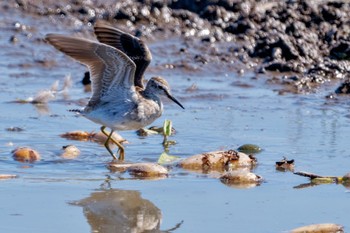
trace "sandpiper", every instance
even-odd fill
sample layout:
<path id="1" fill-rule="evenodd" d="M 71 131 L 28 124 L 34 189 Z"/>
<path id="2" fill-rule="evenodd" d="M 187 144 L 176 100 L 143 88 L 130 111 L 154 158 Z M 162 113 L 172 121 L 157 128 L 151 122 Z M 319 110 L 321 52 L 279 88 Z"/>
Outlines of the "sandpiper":
<path id="1" fill-rule="evenodd" d="M 91 75 L 92 89 L 92 95 L 87 105 L 81 110 L 73 110 L 90 120 L 98 124 L 102 125 L 101 131 L 108 137 L 104 145 L 113 158 L 118 159 L 113 153 L 109 146 L 109 140 L 117 145 L 119 149 L 119 160 L 124 160 L 124 148 L 121 143 L 115 140 L 111 137 L 114 131 L 129 130 L 137 130 L 150 124 L 162 115 L 163 109 L 163 105 L 160 98 L 162 96 L 166 96 L 184 109 L 180 102 L 171 95 L 169 85 L 166 80 L 161 77 L 152 77 L 147 83 L 145 88 L 143 84 L 143 75 L 152 58 L 150 51 L 145 43 L 138 38 L 101 22 L 97 22 L 94 28 L 97 41 L 56 34 L 48 34 L 45 39 L 57 49 L 81 63 L 87 66 Z M 107 127 L 111 129 L 110 133 L 104 130 Z"/>

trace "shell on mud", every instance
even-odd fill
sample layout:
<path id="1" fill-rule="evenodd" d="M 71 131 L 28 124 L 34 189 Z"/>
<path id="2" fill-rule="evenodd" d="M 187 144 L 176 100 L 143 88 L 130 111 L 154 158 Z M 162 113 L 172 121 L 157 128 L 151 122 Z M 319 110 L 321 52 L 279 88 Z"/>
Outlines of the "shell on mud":
<path id="1" fill-rule="evenodd" d="M 80 151 L 76 146 L 72 145 L 62 146 L 63 152 L 60 156 L 65 159 L 74 159 L 79 156 L 81 152 Z"/>
<path id="2" fill-rule="evenodd" d="M 221 182 L 229 186 L 239 188 L 249 188 L 254 187 L 260 184 L 263 180 L 261 176 L 255 174 L 248 171 L 249 170 L 244 169 L 244 170 L 233 171 L 229 171 L 223 174 L 220 178 Z"/>
<path id="3" fill-rule="evenodd" d="M 328 233 L 343 233 L 344 231 L 343 226 L 337 224 L 329 223 L 325 223 L 323 224 L 315 224 L 296 228 L 290 231 L 290 233 L 319 233 L 323 232 Z"/>
<path id="4" fill-rule="evenodd" d="M 113 171 L 123 172 L 127 172 L 132 176 L 139 178 L 157 178 L 166 177 L 168 174 L 168 170 L 164 167 L 158 164 L 154 163 L 137 163 L 133 164 L 117 163 L 110 163 L 108 166 L 109 169 Z"/>
<path id="5" fill-rule="evenodd" d="M 248 155 L 244 153 L 233 150 L 226 151 L 217 151 L 194 155 L 185 159 L 179 162 L 179 166 L 185 169 L 192 170 L 200 170 L 205 172 L 211 170 L 222 171 L 226 171 L 239 168 L 250 167 L 254 166 L 257 162 L 256 158 L 251 155 Z"/>
<path id="6" fill-rule="evenodd" d="M 15 149 L 11 152 L 14 159 L 21 162 L 33 162 L 39 160 L 41 158 L 39 153 L 35 150 L 28 147 L 20 147 Z"/>

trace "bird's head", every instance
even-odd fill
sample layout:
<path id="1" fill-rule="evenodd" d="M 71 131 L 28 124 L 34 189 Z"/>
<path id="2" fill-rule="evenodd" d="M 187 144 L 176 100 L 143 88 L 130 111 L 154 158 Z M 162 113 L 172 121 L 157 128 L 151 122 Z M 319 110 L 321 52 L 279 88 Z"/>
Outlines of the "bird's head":
<path id="1" fill-rule="evenodd" d="M 170 99 L 184 109 L 183 105 L 174 97 L 172 96 L 169 85 L 165 79 L 161 77 L 157 76 L 159 77 L 153 77 L 148 81 L 146 89 L 153 94 L 160 96 L 165 96 Z"/>

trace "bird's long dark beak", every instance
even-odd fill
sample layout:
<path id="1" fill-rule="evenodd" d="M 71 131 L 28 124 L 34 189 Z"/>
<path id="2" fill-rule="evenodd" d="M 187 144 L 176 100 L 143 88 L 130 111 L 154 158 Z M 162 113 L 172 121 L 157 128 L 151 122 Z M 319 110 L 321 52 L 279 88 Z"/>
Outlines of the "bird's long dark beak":
<path id="1" fill-rule="evenodd" d="M 182 108 L 185 109 L 181 103 L 174 97 L 168 92 L 166 90 L 166 93 L 167 97 L 173 101 L 177 104 Z"/>

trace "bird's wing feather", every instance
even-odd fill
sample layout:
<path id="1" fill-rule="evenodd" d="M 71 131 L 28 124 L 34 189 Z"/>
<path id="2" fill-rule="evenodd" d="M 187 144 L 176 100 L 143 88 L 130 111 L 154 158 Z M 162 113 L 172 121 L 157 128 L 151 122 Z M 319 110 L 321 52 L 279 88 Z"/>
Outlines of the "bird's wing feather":
<path id="1" fill-rule="evenodd" d="M 107 44 L 120 50 L 126 54 L 132 60 L 133 60 L 136 65 L 135 78 L 135 86 L 143 88 L 143 76 L 145 71 L 149 65 L 152 59 L 152 56 L 150 50 L 144 42 L 138 38 L 106 24 L 99 20 L 95 25 L 94 30 L 96 36 L 98 40 L 102 43 Z"/>
<path id="2" fill-rule="evenodd" d="M 91 40 L 83 39 L 57 34 L 48 34 L 45 39 L 57 49 L 88 67 L 91 73 L 92 91 L 92 96 L 88 105 L 92 107 L 101 101 L 109 101 L 121 95 L 121 89 L 125 88 L 126 89 L 134 90 L 134 78 L 136 67 L 135 63 L 126 55 L 122 52 L 115 48 L 106 44 L 99 43 Z"/>

